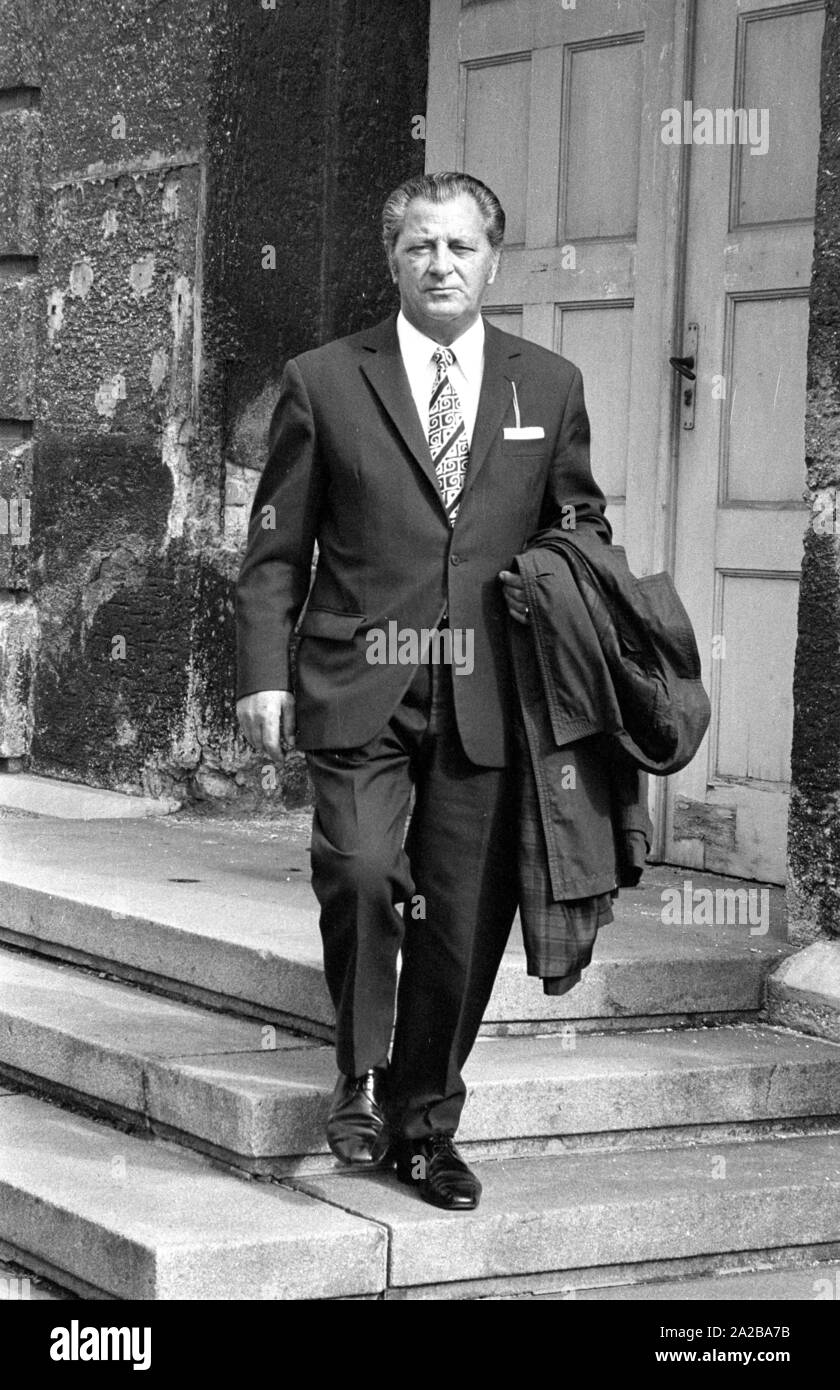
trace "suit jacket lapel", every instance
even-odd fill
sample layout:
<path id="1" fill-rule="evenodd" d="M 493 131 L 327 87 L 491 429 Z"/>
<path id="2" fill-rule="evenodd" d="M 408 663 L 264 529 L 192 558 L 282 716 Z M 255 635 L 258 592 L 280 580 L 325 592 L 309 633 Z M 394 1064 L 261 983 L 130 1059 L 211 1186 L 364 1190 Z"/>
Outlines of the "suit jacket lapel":
<path id="1" fill-rule="evenodd" d="M 385 408 L 411 454 L 432 485 L 444 516 L 446 511 L 431 457 L 428 440 L 423 431 L 402 360 L 396 329 L 396 315 L 393 316 L 370 331 L 363 340 L 363 357 L 361 369 Z"/>
<path id="2" fill-rule="evenodd" d="M 464 489 L 464 496 L 469 491 L 486 459 L 507 412 L 511 409 L 512 393 L 510 382 L 519 379 L 519 358 L 521 353 L 517 343 L 488 323 L 486 327 L 484 369 L 477 415 L 470 450 L 469 464 Z"/>
<path id="3" fill-rule="evenodd" d="M 444 516 L 446 512 L 432 461 L 427 438 L 422 428 L 402 360 L 396 328 L 396 314 L 372 329 L 363 337 L 361 369 L 388 413 L 410 453 L 432 485 Z M 520 350 L 517 344 L 490 324 L 486 324 L 484 372 L 463 495 L 469 491 L 486 459 L 512 401 L 511 380 L 518 380 Z"/>

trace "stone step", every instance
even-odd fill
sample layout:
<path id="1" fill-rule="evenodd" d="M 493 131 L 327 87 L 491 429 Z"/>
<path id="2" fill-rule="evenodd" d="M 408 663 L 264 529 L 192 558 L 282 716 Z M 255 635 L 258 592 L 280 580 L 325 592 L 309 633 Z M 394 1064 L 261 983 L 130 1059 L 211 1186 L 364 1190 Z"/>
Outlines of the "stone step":
<path id="1" fill-rule="evenodd" d="M 743 1261 L 752 1268 L 791 1259 L 836 1259 L 840 1228 L 840 1150 L 833 1136 L 779 1139 L 680 1150 L 598 1153 L 483 1162 L 476 1166 L 485 1191 L 477 1212 L 454 1215 L 429 1207 L 389 1174 L 311 1175 L 280 1183 L 248 1182 L 154 1139 L 140 1139 L 27 1096 L 0 1094 L 0 1239 L 5 1257 L 83 1296 L 135 1299 L 482 1298 L 530 1290 L 532 1296 L 632 1298 L 632 1283 L 645 1280 L 656 1298 L 657 1270 L 670 1274 L 694 1267 L 716 1281 Z M 814 1296 L 828 1298 L 829 1264 L 808 1273 Z"/>
<path id="2" fill-rule="evenodd" d="M 168 815 L 178 810 L 180 803 L 169 797 L 156 798 L 127 794 L 26 773 L 0 774 L 0 808 L 22 811 L 30 815 L 85 821 L 106 819 L 139 818 Z"/>
<path id="3" fill-rule="evenodd" d="M 641 1282 L 573 1290 L 576 1301 L 696 1301 L 700 1302 L 761 1301 L 836 1301 L 840 1296 L 840 1264 L 830 1261 L 806 1266 L 721 1273 L 712 1277 L 686 1278 L 674 1277 L 659 1281 Z M 564 1299 L 572 1296 L 567 1291 L 551 1294 L 518 1295 L 514 1297 L 536 1297 L 544 1299 Z M 716 1320 L 713 1313 L 710 1319 L 698 1319 L 697 1325 L 705 1327 Z M 687 1346 L 687 1341 L 679 1341 L 678 1346 Z"/>
<path id="4" fill-rule="evenodd" d="M 25 1096 L 0 1095 L 0 1240 L 23 1266 L 33 1259 L 62 1285 L 88 1296 L 109 1295 L 126 1299 L 248 1300 L 362 1296 L 380 1291 L 385 1284 L 387 1244 L 384 1232 L 375 1224 L 290 1188 L 254 1182 L 216 1170 L 209 1164 L 159 1141 L 138 1139 Z"/>
<path id="5" fill-rule="evenodd" d="M 487 1162 L 476 1166 L 485 1191 L 477 1211 L 454 1216 L 424 1204 L 392 1174 L 309 1176 L 296 1182 L 302 1191 L 376 1223 L 388 1233 L 390 1296 L 464 1297 L 504 1291 L 504 1281 L 529 1276 L 566 1293 L 600 1282 L 627 1281 L 640 1263 L 718 1256 L 718 1268 L 731 1268 L 734 1252 L 767 1252 L 782 1247 L 827 1247 L 840 1240 L 840 1146 L 834 1136 L 810 1136 L 690 1149 L 578 1154 Z"/>
<path id="6" fill-rule="evenodd" d="M 807 1246 L 783 1246 L 760 1250 L 741 1250 L 605 1266 L 578 1267 L 573 1271 L 545 1271 L 472 1280 L 389 1289 L 384 1296 L 390 1300 L 459 1299 L 495 1301 L 571 1301 L 706 1302 L 802 1301 L 815 1302 L 836 1301 L 840 1295 L 840 1243 L 833 1241 Z M 705 1320 L 698 1316 L 696 1325 L 706 1328 L 725 1319 L 712 1309 Z M 686 1313 L 679 1321 L 690 1324 L 694 1319 Z M 767 1325 L 767 1320 L 758 1318 L 752 1324 Z"/>
<path id="7" fill-rule="evenodd" d="M 0 822 L 0 939 L 57 958 L 68 959 L 215 1007 L 302 1028 L 316 1036 L 331 1036 L 332 1010 L 323 979 L 317 915 L 308 875 L 308 856 L 300 835 L 240 838 L 216 827 L 166 819 L 85 824 L 71 821 Z M 789 949 L 774 936 L 751 936 L 747 927 L 664 927 L 660 915 L 662 884 L 681 881 L 681 871 L 650 868 L 648 890 L 618 899 L 616 922 L 600 932 L 593 961 L 577 988 L 561 998 L 544 995 L 540 981 L 528 977 L 517 927 L 485 1018 L 485 1032 L 543 1031 L 573 1020 L 578 1027 L 670 1026 L 688 1022 L 728 1022 L 759 1011 L 767 974 Z"/>
<path id="8" fill-rule="evenodd" d="M 327 1103 L 336 1076 L 332 1048 L 280 1029 L 180 1003 L 61 964 L 6 950 L 0 952 L 0 1068 L 13 1080 L 93 1104 L 257 1172 L 293 1172 L 305 1158 L 309 1167 L 332 1163 L 323 1140 Z M 476 1152 L 514 1153 L 634 1143 L 686 1143 L 704 1137 L 717 1140 L 746 1127 L 840 1125 L 840 1045 L 762 1025 L 743 1024 L 716 1028 L 597 1034 L 589 1032 L 480 1039 L 466 1068 L 469 1094 L 459 1137 Z"/>

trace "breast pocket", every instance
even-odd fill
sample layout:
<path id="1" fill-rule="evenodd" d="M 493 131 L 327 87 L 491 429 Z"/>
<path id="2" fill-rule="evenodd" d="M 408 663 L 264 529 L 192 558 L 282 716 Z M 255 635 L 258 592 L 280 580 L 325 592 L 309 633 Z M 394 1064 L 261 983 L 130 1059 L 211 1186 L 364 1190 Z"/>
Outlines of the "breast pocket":
<path id="1" fill-rule="evenodd" d="M 519 460 L 526 461 L 533 459 L 539 460 L 548 456 L 546 440 L 502 441 L 502 455 L 505 460 L 515 462 Z"/>

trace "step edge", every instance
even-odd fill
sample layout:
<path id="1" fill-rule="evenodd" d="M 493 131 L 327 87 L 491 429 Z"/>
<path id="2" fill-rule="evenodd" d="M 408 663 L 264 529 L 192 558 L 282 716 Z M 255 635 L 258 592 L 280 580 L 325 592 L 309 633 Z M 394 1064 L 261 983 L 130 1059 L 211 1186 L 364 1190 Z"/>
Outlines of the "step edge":
<path id="1" fill-rule="evenodd" d="M 459 1135 L 459 1148 L 475 1161 L 524 1160 L 585 1152 L 600 1153 L 675 1150 L 725 1143 L 747 1143 L 840 1133 L 840 1110 L 830 1112 L 758 1116 L 751 1119 L 692 1120 L 665 1125 L 638 1125 L 633 1128 L 477 1138 Z M 0 1063 L 0 1075 L 16 1087 L 18 1093 L 137 1139 L 155 1139 L 174 1145 L 180 1153 L 208 1160 L 222 1172 L 251 1177 L 284 1180 L 306 1173 L 319 1176 L 341 1174 L 325 1143 L 319 1150 L 276 1154 L 243 1153 L 144 1111 L 138 1111 L 59 1082 L 53 1082 Z"/>

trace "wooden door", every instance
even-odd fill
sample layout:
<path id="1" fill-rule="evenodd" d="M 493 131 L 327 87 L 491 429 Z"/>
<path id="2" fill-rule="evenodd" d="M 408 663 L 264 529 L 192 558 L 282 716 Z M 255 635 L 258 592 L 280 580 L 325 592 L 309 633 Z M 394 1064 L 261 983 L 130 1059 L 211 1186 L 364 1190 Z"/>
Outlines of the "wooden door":
<path id="1" fill-rule="evenodd" d="M 593 470 L 607 496 L 615 537 L 639 575 L 670 567 L 696 628 L 714 711 L 710 734 L 691 767 L 677 778 L 653 782 L 657 856 L 692 867 L 783 882 L 796 587 L 805 519 L 803 434 L 807 315 L 818 126 L 821 4 L 688 0 L 432 0 L 426 168 L 469 170 L 495 187 L 508 213 L 507 248 L 487 305 L 491 321 L 569 356 L 582 371 L 592 427 Z M 768 153 L 751 155 L 746 146 L 677 144 L 663 140 L 667 114 L 693 107 L 770 109 Z M 667 363 L 683 354 L 688 324 L 697 323 L 699 348 L 693 429 L 682 429 L 683 384 Z"/>
<path id="2" fill-rule="evenodd" d="M 757 155 L 745 144 L 691 144 L 683 322 L 698 324 L 696 408 L 693 430 L 679 419 L 673 575 L 697 629 L 713 708 L 711 730 L 699 757 L 668 786 L 666 858 L 700 868 L 782 883 L 784 879 L 798 579 L 808 510 L 805 503 L 804 427 L 808 308 L 819 127 L 819 61 L 824 15 L 821 3 L 766 0 L 748 7 L 733 0 L 700 0 L 691 91 L 694 129 L 699 130 L 703 112 L 729 108 L 757 112 L 751 134 Z"/>
<path id="3" fill-rule="evenodd" d="M 640 572 L 650 572 L 665 549 L 669 471 L 670 373 L 666 363 L 673 332 L 681 151 L 662 145 L 659 112 L 683 96 L 684 6 L 681 0 L 581 0 L 573 6 L 563 0 L 432 0 L 426 168 L 464 169 L 483 179 L 498 193 L 509 219 L 501 271 L 486 300 L 490 321 L 566 355 L 581 368 L 593 433 L 593 463 L 597 480 L 606 493 L 616 541 L 627 545 L 630 562 Z"/>

